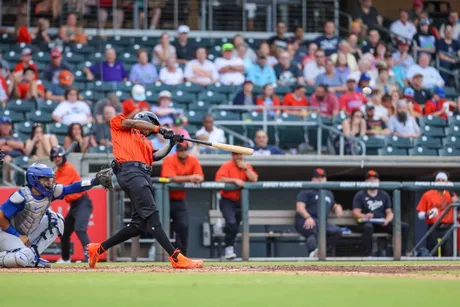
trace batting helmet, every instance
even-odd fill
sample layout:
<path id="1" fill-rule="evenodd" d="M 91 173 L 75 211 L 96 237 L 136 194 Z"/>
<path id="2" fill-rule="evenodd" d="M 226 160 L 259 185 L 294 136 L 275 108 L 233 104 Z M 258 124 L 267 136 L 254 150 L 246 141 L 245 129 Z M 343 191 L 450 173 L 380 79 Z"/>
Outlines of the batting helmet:
<path id="1" fill-rule="evenodd" d="M 160 124 L 158 117 L 153 113 L 149 111 L 141 111 L 135 115 L 133 119 L 136 120 L 141 120 L 146 121 L 155 125 L 159 126 Z"/>
<path id="2" fill-rule="evenodd" d="M 62 146 L 58 145 L 54 146 L 53 146 L 50 151 L 50 161 L 53 162 L 53 159 L 57 157 L 63 157 L 63 163 L 67 162 L 66 161 L 66 157 L 65 150 Z"/>

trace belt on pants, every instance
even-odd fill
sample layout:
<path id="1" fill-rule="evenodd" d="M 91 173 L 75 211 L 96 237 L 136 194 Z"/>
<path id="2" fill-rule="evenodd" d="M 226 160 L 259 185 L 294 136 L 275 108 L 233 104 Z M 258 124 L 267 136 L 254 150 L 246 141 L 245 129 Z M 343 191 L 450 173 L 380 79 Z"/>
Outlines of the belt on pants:
<path id="1" fill-rule="evenodd" d="M 123 162 L 125 163 L 120 163 L 119 166 L 120 170 L 125 168 L 128 167 L 136 167 L 141 169 L 142 170 L 150 172 L 152 168 L 148 165 L 140 162 Z"/>

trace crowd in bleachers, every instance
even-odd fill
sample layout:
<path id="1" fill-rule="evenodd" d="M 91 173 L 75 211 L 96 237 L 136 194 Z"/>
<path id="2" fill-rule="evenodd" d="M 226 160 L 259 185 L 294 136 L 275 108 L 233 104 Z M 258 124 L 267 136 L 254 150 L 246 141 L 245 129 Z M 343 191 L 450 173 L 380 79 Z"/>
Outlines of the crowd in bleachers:
<path id="1" fill-rule="evenodd" d="M 175 38 L 164 32 L 160 37 L 94 37 L 86 35 L 75 14 L 70 14 L 56 36 L 48 35 L 49 21 L 40 18 L 37 28 L 31 33 L 24 27 L 19 27 L 15 33 L 4 33 L 0 40 L 0 62 L 1 146 L 10 159 L 24 156 L 47 156 L 52 145 L 58 142 L 67 147 L 74 141 L 79 143 L 76 152 L 104 152 L 111 149 L 108 121 L 116 114 L 121 112 L 130 118 L 142 110 L 150 110 L 159 116 L 160 123 L 184 134 L 220 142 L 225 141 L 225 133 L 211 123 L 214 119 L 243 120 L 249 118 L 242 112 L 214 112 L 212 116 L 205 116 L 213 105 L 261 106 L 278 107 L 268 112 L 268 119 L 307 117 L 316 112 L 325 124 L 334 125 L 350 138 L 360 137 L 366 143 L 368 154 L 374 149 L 384 153 L 408 154 L 407 148 L 414 153 L 437 153 L 442 144 L 450 144 L 450 152 L 456 152 L 460 143 L 452 138 L 459 134 L 457 125 L 460 102 L 455 86 L 455 76 L 445 71 L 458 72 L 460 52 L 458 13 L 451 12 L 447 21 L 437 30 L 423 10 L 414 12 L 402 9 L 391 29 L 396 35 L 390 40 L 381 40 L 381 33 L 372 26 L 380 21 L 371 0 L 366 0 L 347 37 L 337 37 L 334 23 L 329 21 L 324 23 L 324 33 L 312 41 L 304 41 L 304 30 L 298 26 L 290 36 L 284 21 L 276 25 L 276 35 L 265 40 L 246 39 L 240 34 L 231 39 L 189 38 L 189 26 L 181 25 Z M 255 136 L 258 129 L 244 135 L 256 140 L 256 154 L 283 154 L 283 150 L 265 150 L 281 139 L 268 132 L 267 138 Z M 413 148 L 414 143 L 394 139 L 414 138 L 416 144 L 427 143 L 427 148 Z M 151 141 L 157 146 L 162 146 L 166 140 L 157 137 Z M 346 153 L 354 153 L 352 142 L 346 142 Z M 284 151 L 298 145 L 277 143 Z M 211 153 L 209 148 L 199 148 L 196 153 Z M 436 62 L 446 70 L 436 70 Z M 362 90 L 368 87 L 372 89 L 370 94 Z M 388 134 L 396 137 L 388 141 Z M 418 0 L 413 6 L 418 9 Z"/>

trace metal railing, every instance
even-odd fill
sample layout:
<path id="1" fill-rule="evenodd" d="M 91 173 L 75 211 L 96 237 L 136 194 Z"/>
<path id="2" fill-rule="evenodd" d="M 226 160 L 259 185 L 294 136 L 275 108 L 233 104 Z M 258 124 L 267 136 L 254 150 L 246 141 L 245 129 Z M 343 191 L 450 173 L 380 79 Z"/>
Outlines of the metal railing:
<path id="1" fill-rule="evenodd" d="M 3 184 L 7 185 L 8 186 L 17 186 L 16 181 L 15 183 L 14 176 L 15 172 L 19 172 L 19 173 L 23 174 L 24 178 L 26 178 L 26 170 L 25 170 L 19 166 L 11 162 L 5 161 L 2 163 L 4 164 L 2 170 L 3 180 Z M 8 176 L 10 179 L 10 181 L 7 180 Z M 9 167 L 4 167 L 7 166 Z"/>

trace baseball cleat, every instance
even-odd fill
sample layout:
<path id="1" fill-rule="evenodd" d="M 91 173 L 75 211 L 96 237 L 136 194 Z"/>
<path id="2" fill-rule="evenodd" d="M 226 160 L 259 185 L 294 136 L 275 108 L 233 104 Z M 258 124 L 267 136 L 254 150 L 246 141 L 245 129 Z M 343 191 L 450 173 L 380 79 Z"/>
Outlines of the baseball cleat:
<path id="1" fill-rule="evenodd" d="M 180 250 L 176 249 L 174 253 L 168 258 L 173 268 L 182 269 L 189 269 L 202 268 L 203 264 L 203 260 L 192 260 L 188 258 L 180 253 Z"/>
<path id="2" fill-rule="evenodd" d="M 64 260 L 61 258 L 59 258 L 56 262 L 56 264 L 70 264 L 71 262 L 70 258 L 69 260 Z"/>
<path id="3" fill-rule="evenodd" d="M 225 253 L 224 257 L 228 260 L 232 260 L 236 258 L 237 257 L 235 253 L 234 252 L 234 248 L 233 246 L 229 246 L 225 248 Z"/>
<path id="4" fill-rule="evenodd" d="M 34 262 L 34 266 L 38 268 L 50 268 L 51 266 L 50 262 L 44 259 L 35 257 Z"/>
<path id="5" fill-rule="evenodd" d="M 309 255 L 309 258 L 317 258 L 318 256 L 318 248 L 316 248 L 316 249 L 312 251 Z"/>
<path id="6" fill-rule="evenodd" d="M 88 261 L 90 269 L 91 268 L 95 268 L 101 254 L 98 253 L 98 250 L 101 245 L 100 243 L 91 243 L 87 245 L 87 249 L 89 257 Z"/>

